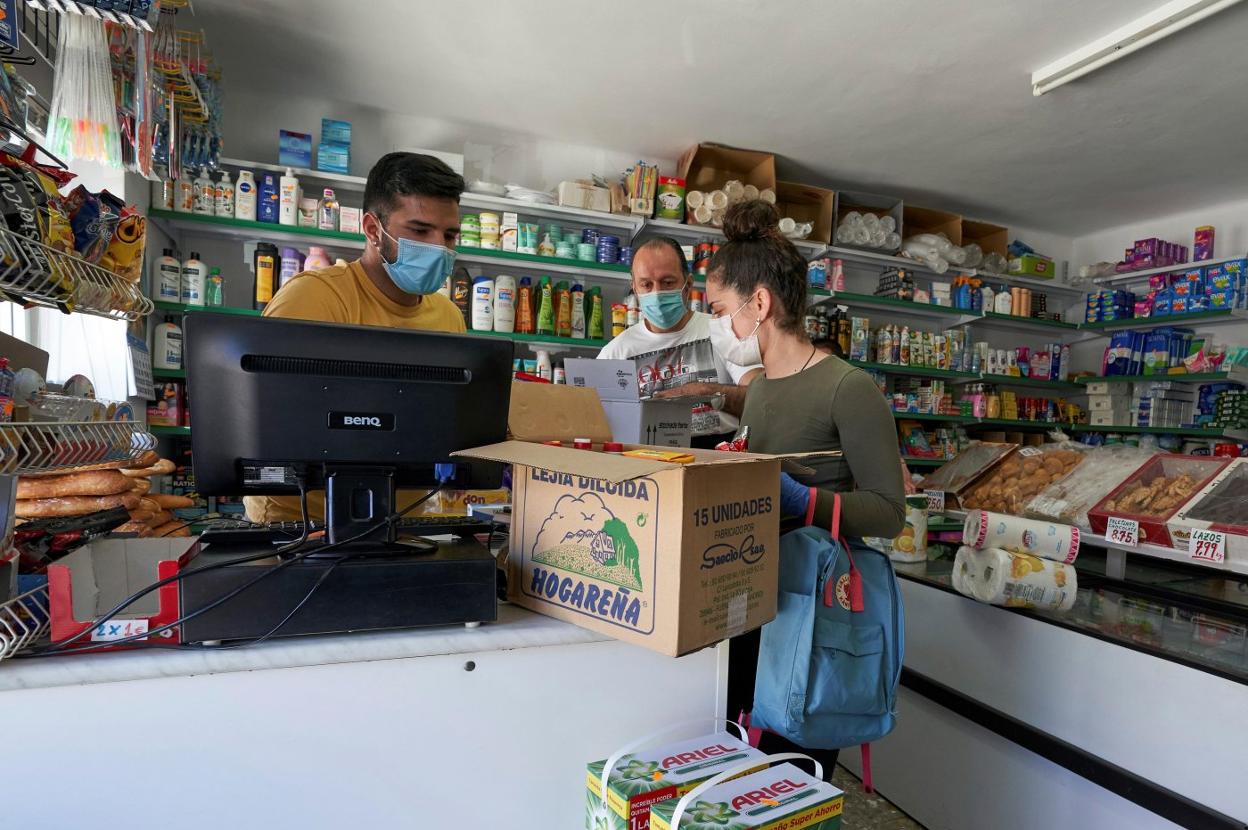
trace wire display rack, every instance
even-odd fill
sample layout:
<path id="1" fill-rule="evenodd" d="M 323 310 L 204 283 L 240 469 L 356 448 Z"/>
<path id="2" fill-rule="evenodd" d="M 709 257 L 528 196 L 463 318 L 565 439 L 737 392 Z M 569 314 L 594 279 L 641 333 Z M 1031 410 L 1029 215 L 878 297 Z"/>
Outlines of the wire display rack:
<path id="1" fill-rule="evenodd" d="M 39 587 L 18 595 L 9 601 L 0 604 L 0 661 L 8 658 L 45 637 L 50 626 L 50 605 L 47 586 L 45 583 Z"/>
<path id="2" fill-rule="evenodd" d="M 156 446 L 156 440 L 141 423 L 130 421 L 109 422 L 31 423 L 0 423 L 0 475 L 26 475 L 72 471 L 76 468 L 101 464 L 110 464 L 120 467 L 134 461 Z"/>

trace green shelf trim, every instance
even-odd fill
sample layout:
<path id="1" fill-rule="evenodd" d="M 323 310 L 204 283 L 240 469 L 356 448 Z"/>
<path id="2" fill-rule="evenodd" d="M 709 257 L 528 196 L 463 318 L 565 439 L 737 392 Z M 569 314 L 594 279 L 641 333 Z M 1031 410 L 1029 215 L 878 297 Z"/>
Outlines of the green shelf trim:
<path id="1" fill-rule="evenodd" d="M 936 521 L 929 518 L 927 528 L 929 532 L 943 532 L 960 531 L 965 527 L 963 522 L 954 520 Z"/>
<path id="2" fill-rule="evenodd" d="M 1035 378 L 983 373 L 979 377 L 982 381 L 1002 385 L 1052 389 L 1061 390 L 1080 391 L 1082 387 L 1076 383 L 1057 380 L 1047 380 Z"/>
<path id="3" fill-rule="evenodd" d="M 970 423 L 976 420 L 973 416 L 899 412 L 893 411 L 893 417 L 897 420 L 910 420 L 944 422 Z"/>
<path id="4" fill-rule="evenodd" d="M 1225 381 L 1229 379 L 1229 374 L 1224 372 L 1216 372 L 1212 373 L 1190 373 L 1146 375 L 1112 376 L 1097 377 L 1093 376 L 1084 376 L 1076 379 L 1076 383 L 1083 385 L 1099 382 L 1117 383 L 1134 382 L 1169 381 L 1192 382 L 1210 382 Z"/>
<path id="5" fill-rule="evenodd" d="M 187 426 L 170 426 L 148 425 L 147 430 L 154 435 L 181 436 L 189 436 L 191 433 L 191 427 Z"/>
<path id="6" fill-rule="evenodd" d="M 511 262 L 523 263 L 534 265 L 562 266 L 562 267 L 588 271 L 601 271 L 615 273 L 630 273 L 631 265 L 621 263 L 607 264 L 568 258 L 548 257 L 514 252 L 461 246 L 456 248 L 459 254 Z"/>
<path id="7" fill-rule="evenodd" d="M 978 375 L 967 372 L 959 372 L 922 367 L 893 364 L 887 364 L 855 360 L 848 360 L 850 364 L 860 368 L 877 371 L 887 374 L 894 374 L 936 378 L 941 379 L 977 379 Z"/>
<path id="8" fill-rule="evenodd" d="M 153 369 L 151 374 L 153 378 L 182 379 L 186 379 L 186 370 L 182 369 Z"/>
<path id="9" fill-rule="evenodd" d="M 975 425 L 980 426 L 1006 426 L 1013 427 L 1050 428 L 1056 426 L 1066 427 L 1065 425 L 1055 422 L 1018 419 L 994 419 L 982 418 L 976 420 Z"/>
<path id="10" fill-rule="evenodd" d="M 1140 328 L 1153 328 L 1167 326 L 1186 326 L 1203 321 L 1229 319 L 1232 315 L 1232 310 L 1226 309 L 1163 316 L 1083 323 L 1078 328 L 1085 330 L 1110 330 Z"/>
<path id="11" fill-rule="evenodd" d="M 893 298 L 842 291 L 823 291 L 820 295 L 829 297 L 834 301 L 843 302 L 849 305 L 857 304 L 864 306 L 895 307 L 922 313 L 955 316 L 976 315 L 975 311 L 931 304 L 925 304 Z"/>
<path id="12" fill-rule="evenodd" d="M 1056 321 L 991 312 L 985 312 L 982 319 L 989 320 L 997 319 L 1025 326 L 1033 326 L 1041 328 L 1053 328 L 1071 330 L 1077 330 L 1080 325 L 1073 323 Z"/>
<path id="13" fill-rule="evenodd" d="M 206 312 L 247 316 L 262 316 L 262 310 L 221 306 L 206 306 L 188 305 L 163 301 L 156 301 L 154 305 L 157 311 L 172 313 Z"/>
<path id="14" fill-rule="evenodd" d="M 195 223 L 226 229 L 235 229 L 253 231 L 257 234 L 257 239 L 262 241 L 266 232 L 271 231 L 306 237 L 313 242 L 319 239 L 335 242 L 348 241 L 361 246 L 366 240 L 362 234 L 340 232 L 293 225 L 286 225 L 225 217 L 210 216 L 198 214 L 169 211 L 161 209 L 149 210 L 149 216 L 172 221 Z"/>
<path id="15" fill-rule="evenodd" d="M 1145 427 L 1135 426 L 1096 426 L 1083 424 L 1068 426 L 1071 431 L 1080 432 L 1129 433 L 1134 434 L 1168 434 L 1189 437 L 1218 438 L 1225 438 L 1229 440 L 1244 441 L 1240 437 L 1231 434 L 1234 430 L 1218 428 L 1193 428 L 1149 426 Z"/>

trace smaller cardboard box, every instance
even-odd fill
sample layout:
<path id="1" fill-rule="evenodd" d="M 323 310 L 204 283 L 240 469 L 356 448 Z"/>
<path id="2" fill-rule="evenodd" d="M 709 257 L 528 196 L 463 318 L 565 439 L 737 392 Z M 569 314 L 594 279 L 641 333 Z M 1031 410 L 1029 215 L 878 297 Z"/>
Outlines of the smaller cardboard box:
<path id="1" fill-rule="evenodd" d="M 835 219 L 835 191 L 828 189 L 778 180 L 776 189 L 777 197 L 776 208 L 782 218 L 789 217 L 799 223 L 810 222 L 814 227 L 808 240 L 831 245 L 833 227 Z"/>
<path id="2" fill-rule="evenodd" d="M 562 181 L 557 188 L 558 205 L 610 213 L 611 207 L 610 192 L 608 188 L 595 186 L 590 182 L 578 180 L 574 181 Z"/>
<path id="3" fill-rule="evenodd" d="M 756 759 L 760 767 L 765 765 L 765 754 L 727 733 L 721 732 L 638 750 L 620 757 L 606 771 L 609 759 L 589 763 L 587 769 L 586 830 L 645 830 L 649 826 L 651 806 L 684 795 L 694 787 L 728 768 Z M 606 773 L 605 802 L 603 785 L 604 769 Z"/>
<path id="4" fill-rule="evenodd" d="M 735 148 L 713 143 L 701 143 L 691 148 L 682 155 L 678 162 L 678 176 L 685 179 L 687 191 L 710 191 L 721 188 L 730 180 L 738 180 L 745 184 L 752 184 L 760 190 L 777 188 L 774 154 L 764 152 Z"/>
<path id="5" fill-rule="evenodd" d="M 1008 259 L 1009 232 L 1006 227 L 974 220 L 962 219 L 962 245 L 977 244 L 985 255 L 995 253 Z"/>
<path id="6" fill-rule="evenodd" d="M 651 807 L 650 829 L 655 830 L 675 830 L 722 826 L 734 830 L 839 830 L 845 793 L 833 785 L 814 777 L 790 763 L 784 763 L 712 786 L 686 805 L 680 820 L 675 819 L 676 807 L 689 798 L 666 800 Z"/>
<path id="7" fill-rule="evenodd" d="M 906 237 L 922 234 L 942 234 L 955 246 L 962 246 L 962 216 L 950 212 L 905 204 L 903 210 L 904 225 Z"/>
<path id="8" fill-rule="evenodd" d="M 678 447 L 687 447 L 691 444 L 692 424 L 691 406 L 688 400 L 668 400 L 642 397 L 638 385 L 636 364 L 631 360 L 570 359 L 564 361 L 568 384 L 577 387 L 591 388 L 597 392 L 610 425 L 613 440 L 625 443 Z"/>

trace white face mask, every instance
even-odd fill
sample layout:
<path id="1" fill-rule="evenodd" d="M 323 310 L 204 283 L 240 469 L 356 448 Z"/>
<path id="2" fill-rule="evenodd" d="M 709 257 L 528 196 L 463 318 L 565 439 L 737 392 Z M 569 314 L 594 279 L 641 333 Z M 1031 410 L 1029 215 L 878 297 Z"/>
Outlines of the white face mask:
<path id="1" fill-rule="evenodd" d="M 748 300 L 730 315 L 715 317 L 710 322 L 710 339 L 713 350 L 727 362 L 742 366 L 752 366 L 762 363 L 762 358 L 757 333 L 762 321 L 758 320 L 750 334 L 744 338 L 738 338 L 732 328 L 731 322 L 734 317 L 749 304 Z"/>

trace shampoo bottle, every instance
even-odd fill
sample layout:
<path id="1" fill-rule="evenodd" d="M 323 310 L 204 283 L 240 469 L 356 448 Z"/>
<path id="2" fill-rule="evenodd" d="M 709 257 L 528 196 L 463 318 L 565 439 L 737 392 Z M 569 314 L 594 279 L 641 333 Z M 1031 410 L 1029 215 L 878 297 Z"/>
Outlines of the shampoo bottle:
<path id="1" fill-rule="evenodd" d="M 244 170 L 239 173 L 235 191 L 235 218 L 242 220 L 254 221 L 256 217 L 257 203 L 256 185 L 253 174 L 249 171 Z"/>
<path id="2" fill-rule="evenodd" d="M 516 313 L 516 290 L 514 278 L 508 275 L 499 275 L 495 281 L 493 321 L 495 331 L 509 333 L 515 331 Z"/>
<path id="3" fill-rule="evenodd" d="M 233 218 L 235 211 L 235 186 L 231 181 L 229 171 L 224 171 L 220 180 L 217 185 L 214 210 L 215 216 Z"/>
<path id="4" fill-rule="evenodd" d="M 556 335 L 560 337 L 571 337 L 572 325 L 571 326 L 572 312 L 571 294 L 566 281 L 561 281 L 555 285 L 554 294 L 556 321 Z"/>
<path id="5" fill-rule="evenodd" d="M 471 310 L 471 328 L 475 331 L 493 331 L 494 281 L 486 276 L 478 276 L 473 279 Z"/>
<path id="6" fill-rule="evenodd" d="M 517 291 L 515 315 L 515 332 L 520 333 L 531 334 L 535 332 L 533 301 L 533 292 L 530 277 L 522 277 Z"/>
<path id="7" fill-rule="evenodd" d="M 198 252 L 192 252 L 190 258 L 182 264 L 180 294 L 180 302 L 185 305 L 204 306 L 205 288 L 208 275 L 208 267 L 200 260 Z"/>
<path id="8" fill-rule="evenodd" d="M 165 248 L 161 257 L 156 260 L 153 276 L 154 291 L 157 300 L 165 302 L 177 303 L 181 301 L 181 264 L 173 255 L 173 249 Z"/>
<path id="9" fill-rule="evenodd" d="M 273 297 L 280 267 L 279 251 L 273 243 L 262 242 L 257 245 L 253 257 L 253 271 L 254 275 L 253 290 L 253 307 L 258 310 L 262 310 Z"/>
<path id="10" fill-rule="evenodd" d="M 194 181 L 192 186 L 193 204 L 193 213 L 203 215 L 213 215 L 215 206 L 215 199 L 216 193 L 215 186 L 205 169 Z"/>
<path id="11" fill-rule="evenodd" d="M 293 226 L 297 224 L 299 193 L 299 185 L 298 180 L 293 174 L 291 168 L 287 168 L 279 183 L 279 224 Z"/>
<path id="12" fill-rule="evenodd" d="M 153 369 L 162 370 L 180 370 L 182 366 L 182 333 L 180 328 L 168 318 L 155 328 L 152 358 Z"/>
<path id="13" fill-rule="evenodd" d="M 537 301 L 538 305 L 536 325 L 536 334 L 555 335 L 555 317 L 554 290 L 549 276 L 544 276 L 539 279 Z"/>
<path id="14" fill-rule="evenodd" d="M 468 272 L 462 267 L 457 267 L 451 277 L 451 300 L 460 311 L 467 326 L 470 322 L 470 312 L 472 283 Z"/>
<path id="15" fill-rule="evenodd" d="M 279 187 L 277 175 L 268 171 L 260 174 L 256 189 L 257 195 L 256 209 L 258 222 L 277 224 L 279 217 Z"/>

